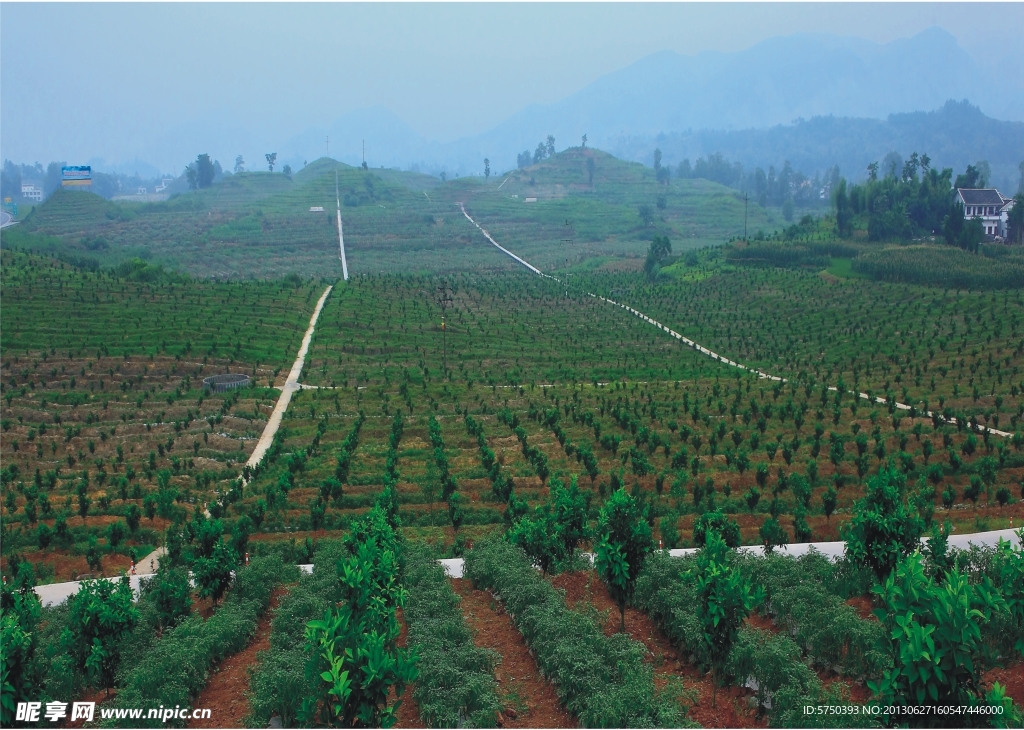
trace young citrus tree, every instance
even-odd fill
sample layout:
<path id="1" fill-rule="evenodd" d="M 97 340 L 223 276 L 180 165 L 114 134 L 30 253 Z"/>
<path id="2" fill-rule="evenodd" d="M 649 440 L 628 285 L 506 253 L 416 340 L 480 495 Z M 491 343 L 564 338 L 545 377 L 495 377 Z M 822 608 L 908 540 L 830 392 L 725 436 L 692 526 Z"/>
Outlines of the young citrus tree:
<path id="1" fill-rule="evenodd" d="M 579 544 L 588 537 L 586 496 L 579 491 L 575 474 L 568 488 L 559 479 L 552 482 L 550 502 L 536 508 L 533 517 L 522 517 L 509 529 L 508 538 L 511 543 L 523 549 L 534 564 L 546 573 L 551 573 L 559 563 L 571 557 Z"/>
<path id="2" fill-rule="evenodd" d="M 232 574 L 236 566 L 235 554 L 221 538 L 214 544 L 209 557 L 198 556 L 192 563 L 192 570 L 195 581 L 198 587 L 199 597 L 210 597 L 215 605 L 221 598 L 231 584 Z"/>
<path id="3" fill-rule="evenodd" d="M 739 628 L 749 613 L 763 598 L 762 591 L 754 592 L 749 583 L 737 569 L 728 564 L 729 547 L 716 530 L 710 529 L 707 534 L 705 545 L 698 554 L 696 567 L 687 576 L 696 583 L 700 599 L 697 609 L 701 630 L 700 650 L 703 663 L 711 668 L 712 678 L 712 707 L 716 706 L 716 691 L 718 680 L 739 632 Z"/>
<path id="4" fill-rule="evenodd" d="M 846 552 L 857 563 L 869 566 L 879 580 L 884 580 L 902 558 L 918 548 L 920 538 L 924 530 L 923 520 L 908 503 L 906 497 L 906 476 L 890 463 L 868 481 L 865 497 L 857 502 L 853 510 L 853 519 L 843 527 L 843 535 L 846 542 Z"/>
<path id="5" fill-rule="evenodd" d="M 143 594 L 151 597 L 156 608 L 158 617 L 158 627 L 161 632 L 165 629 L 175 624 L 179 618 L 190 615 L 192 606 L 188 573 L 182 568 L 171 568 L 161 564 L 156 575 L 142 585 Z"/>
<path id="6" fill-rule="evenodd" d="M 70 610 L 68 624 L 62 635 L 62 642 L 69 650 L 77 667 L 86 673 L 95 686 L 107 689 L 113 684 L 114 677 L 120 658 L 120 645 L 138 621 L 138 611 L 134 604 L 133 593 L 127 576 L 123 576 L 119 581 L 99 580 L 84 581 L 77 592 L 69 601 Z"/>
<path id="7" fill-rule="evenodd" d="M 624 613 L 626 605 L 632 598 L 637 578 L 647 556 L 654 547 L 651 527 L 646 520 L 639 501 L 630 496 L 624 489 L 620 488 L 607 500 L 600 513 L 597 528 L 598 541 L 595 547 L 595 567 L 619 607 L 621 632 L 625 631 Z"/>
<path id="8" fill-rule="evenodd" d="M 416 678 L 416 656 L 396 646 L 400 631 L 395 610 L 403 606 L 406 593 L 398 581 L 400 540 L 378 505 L 353 530 L 345 545 L 351 553 L 338 562 L 338 571 L 343 601 L 326 611 L 323 619 L 309 622 L 306 629 L 307 650 L 313 655 L 312 663 L 317 681 L 316 695 L 303 700 L 300 720 L 308 727 L 318 720 L 329 726 L 386 728 L 395 725 L 398 702 L 388 706 L 390 690 L 400 697 L 406 685 Z"/>
<path id="9" fill-rule="evenodd" d="M 898 707 L 929 706 L 1002 707 L 1001 714 L 965 714 L 957 716 L 956 724 L 962 726 L 988 726 L 994 722 L 1003 727 L 1018 727 L 1019 713 L 998 683 L 986 692 L 982 685 L 985 649 L 981 627 L 990 621 L 993 614 L 1007 609 L 1006 603 L 987 576 L 975 586 L 957 569 L 951 570 L 940 583 L 927 576 L 922 555 L 917 551 L 900 559 L 894 571 L 874 590 L 885 606 L 874 611 L 887 630 L 892 666 L 879 680 L 867 683 L 882 705 Z M 915 726 L 946 726 L 950 718 L 937 713 L 915 715 Z"/>
<path id="10" fill-rule="evenodd" d="M 766 554 L 771 555 L 775 547 L 782 547 L 788 544 L 788 535 L 779 523 L 775 517 L 768 517 L 759 529 L 759 534 Z"/>

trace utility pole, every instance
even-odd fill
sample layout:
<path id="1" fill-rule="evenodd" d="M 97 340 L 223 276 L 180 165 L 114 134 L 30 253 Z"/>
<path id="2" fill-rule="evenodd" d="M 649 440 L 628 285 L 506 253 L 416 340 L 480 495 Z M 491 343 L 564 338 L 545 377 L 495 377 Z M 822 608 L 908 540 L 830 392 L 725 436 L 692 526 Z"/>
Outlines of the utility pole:
<path id="1" fill-rule="evenodd" d="M 744 195 L 744 241 L 747 242 L 747 215 L 748 195 L 746 192 Z"/>
<path id="2" fill-rule="evenodd" d="M 445 319 L 446 309 L 452 304 L 453 300 L 450 288 L 445 280 L 438 288 L 438 295 L 437 302 L 441 309 L 442 315 L 442 320 L 441 325 L 443 345 L 443 365 L 445 377 L 447 377 L 446 344 L 446 324 Z"/>

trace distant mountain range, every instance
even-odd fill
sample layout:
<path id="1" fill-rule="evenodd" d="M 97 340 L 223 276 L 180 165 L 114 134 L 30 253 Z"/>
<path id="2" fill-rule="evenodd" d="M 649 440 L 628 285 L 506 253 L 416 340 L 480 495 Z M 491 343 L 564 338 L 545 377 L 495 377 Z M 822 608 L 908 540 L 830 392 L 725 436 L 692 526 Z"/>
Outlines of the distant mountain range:
<path id="1" fill-rule="evenodd" d="M 529 106 L 492 129 L 475 136 L 444 144 L 425 139 L 385 107 L 373 107 L 346 114 L 327 127 L 312 127 L 277 145 L 279 167 L 287 162 L 295 168 L 326 153 L 326 137 L 331 136 L 331 157 L 359 165 L 365 140 L 367 164 L 449 174 L 480 174 L 486 157 L 495 172 L 514 168 L 518 152 L 531 151 L 551 133 L 558 149 L 578 145 L 584 133 L 591 145 L 650 165 L 654 148 L 660 145 L 668 161 L 719 151 L 746 166 L 778 164 L 785 158 L 808 174 L 838 162 L 845 173 L 858 177 L 866 164 L 893 149 L 904 155 L 925 150 L 940 164 L 958 167 L 987 158 L 997 179 L 1009 177 L 1020 161 L 1024 115 L 1024 74 L 1011 68 L 998 79 L 983 71 L 949 32 L 935 26 L 912 37 L 881 44 L 861 39 L 821 34 L 800 34 L 769 39 L 737 53 L 705 52 L 690 57 L 668 51 L 652 54 L 621 70 L 603 76 L 571 96 L 553 104 Z M 194 124 L 189 134 L 165 133 L 160 149 L 208 149 L 229 169 L 234 157 L 229 140 L 235 138 L 238 150 L 251 142 L 236 123 L 213 119 L 204 132 Z M 944 105 L 949 99 L 973 99 L 982 109 Z M 251 167 L 262 167 L 261 155 L 249 160 Z"/>
<path id="2" fill-rule="evenodd" d="M 795 169 L 811 174 L 838 163 L 842 175 L 851 180 L 864 179 L 868 163 L 879 162 L 892 150 L 906 158 L 912 152 L 927 153 L 934 168 L 951 167 L 956 174 L 981 160 L 988 161 L 992 174 L 991 183 L 1011 195 L 1017 191 L 1024 159 L 1024 122 L 1009 122 L 992 119 L 966 101 L 949 101 L 936 111 L 893 114 L 884 120 L 827 116 L 769 128 L 731 131 L 702 131 L 618 138 L 605 147 L 617 157 L 652 165 L 655 147 L 662 151 L 664 164 L 676 164 L 685 158 L 694 163 L 698 157 L 720 152 L 729 161 L 740 161 L 745 168 L 779 166 L 782 161 L 789 160 Z"/>

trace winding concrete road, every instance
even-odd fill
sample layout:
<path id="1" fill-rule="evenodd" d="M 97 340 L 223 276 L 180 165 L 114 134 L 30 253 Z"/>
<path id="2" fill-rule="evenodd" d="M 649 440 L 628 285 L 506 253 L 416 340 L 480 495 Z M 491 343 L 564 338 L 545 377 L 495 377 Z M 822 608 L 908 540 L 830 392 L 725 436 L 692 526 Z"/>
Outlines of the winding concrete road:
<path id="1" fill-rule="evenodd" d="M 294 392 L 303 388 L 298 381 L 302 372 L 310 343 L 319 317 L 327 298 L 332 290 L 333 286 L 328 286 L 321 296 L 314 310 L 308 327 L 303 339 L 296 359 L 282 388 L 281 395 L 253 452 L 245 465 L 253 468 L 260 463 L 273 441 Z"/>
<path id="2" fill-rule="evenodd" d="M 728 359 L 695 342 L 639 311 L 629 306 L 605 297 L 584 291 L 586 295 L 619 307 L 625 310 L 644 321 L 655 326 L 661 330 L 692 348 L 726 365 L 757 374 L 761 378 L 781 382 L 789 382 L 786 378 L 773 375 Z M 500 250 L 539 276 L 561 282 L 561 280 L 542 272 L 530 263 L 498 244 L 465 210 L 464 203 L 458 203 L 465 217 L 481 231 L 487 240 Z M 1012 437 L 1012 433 L 978 425 L 973 429 L 978 432 L 986 432 L 1006 438 Z M 930 418 L 937 418 L 944 422 L 957 425 L 957 418 L 946 418 L 940 414 L 928 410 L 921 413 Z M 895 408 L 909 412 L 913 407 L 896 401 Z M 862 399 L 871 400 L 867 393 L 853 391 L 846 391 Z M 885 404 L 887 399 L 875 397 L 874 402 Z M 829 391 L 837 391 L 836 386 L 828 386 Z"/>

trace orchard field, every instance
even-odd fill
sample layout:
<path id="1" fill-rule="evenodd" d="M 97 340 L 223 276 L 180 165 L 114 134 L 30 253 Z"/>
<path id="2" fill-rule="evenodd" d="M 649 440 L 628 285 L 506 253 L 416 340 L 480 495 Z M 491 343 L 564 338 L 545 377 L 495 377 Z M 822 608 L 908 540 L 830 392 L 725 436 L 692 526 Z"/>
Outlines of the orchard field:
<path id="1" fill-rule="evenodd" d="M 813 266 L 770 267 L 729 249 L 695 248 L 656 276 L 638 270 L 653 228 L 680 241 L 696 209 L 669 190 L 661 222 L 627 220 L 659 186 L 628 166 L 587 183 L 586 156 L 565 154 L 558 164 L 517 173 L 504 202 L 473 179 L 439 186 L 384 171 L 368 188 L 363 171 L 344 171 L 341 191 L 353 215 L 352 280 L 343 283 L 310 252 L 334 250 L 333 229 L 294 228 L 274 206 L 303 190 L 333 195 L 332 167 L 316 163 L 290 181 L 248 175 L 194 197 L 231 244 L 194 230 L 177 253 L 192 273 L 273 239 L 276 252 L 253 265 L 259 280 L 207 281 L 120 254 L 159 232 L 131 228 L 146 217 L 92 212 L 107 244 L 71 256 L 67 246 L 87 223 L 62 219 L 43 205 L 34 229 L 3 237 L 2 459 L 4 723 L 13 724 L 14 701 L 97 701 L 97 725 L 135 727 L 169 723 L 125 714 L 138 707 L 211 707 L 212 718 L 170 718 L 174 726 L 571 727 L 709 727 L 1020 726 L 1024 691 L 1024 552 L 1007 544 L 961 552 L 947 546 L 948 535 L 1019 527 L 1024 519 L 1023 334 L 1018 290 L 961 290 L 861 279 L 837 249 Z M 244 467 L 266 425 L 319 295 L 332 283 L 293 397 L 266 455 L 255 468 Z M 86 580 L 75 597 L 58 606 L 40 606 L 32 585 L 116 575 L 159 546 L 167 551 L 135 601 L 126 582 Z M 725 357 L 787 379 L 769 380 L 711 359 L 589 291 L 629 305 Z M 500 242 L 545 269 L 573 271 L 568 284 L 515 269 L 458 211 L 457 200 Z M 225 394 L 203 393 L 201 378 L 224 371 L 248 374 L 254 387 Z M 587 206 L 603 206 L 604 224 L 562 242 L 566 206 L 588 220 Z M 846 540 L 845 558 L 778 554 L 786 544 Z M 391 203 L 424 208 L 401 225 L 381 217 L 381 237 L 369 243 L 370 220 Z M 919 706 L 968 708 L 956 714 L 901 715 Z M 263 213 L 218 214 L 217 207 L 263 206 Z M 806 243 L 843 246 L 808 228 Z M 805 706 L 830 706 L 829 715 L 805 715 Z M 317 271 L 325 280 L 272 275 Z M 454 575 L 436 561 L 462 557 Z M 700 548 L 681 558 L 659 549 Z M 734 197 L 719 201 L 735 216 Z"/>
<path id="2" fill-rule="evenodd" d="M 3 252 L 4 314 L 2 447 L 5 527 L 4 566 L 14 555 L 37 564 L 38 580 L 61 581 L 104 570 L 110 575 L 129 566 L 131 553 L 140 558 L 152 551 L 177 511 L 207 502 L 213 494 L 227 491 L 254 447 L 278 394 L 269 387 L 289 365 L 319 288 L 296 281 L 273 285 L 194 282 L 163 273 L 149 281 L 106 273 L 83 272 L 59 261 Z M 203 377 L 228 371 L 248 374 L 258 387 L 221 395 L 203 394 Z M 24 530 L 9 530 L 15 513 L 24 519 Z"/>

